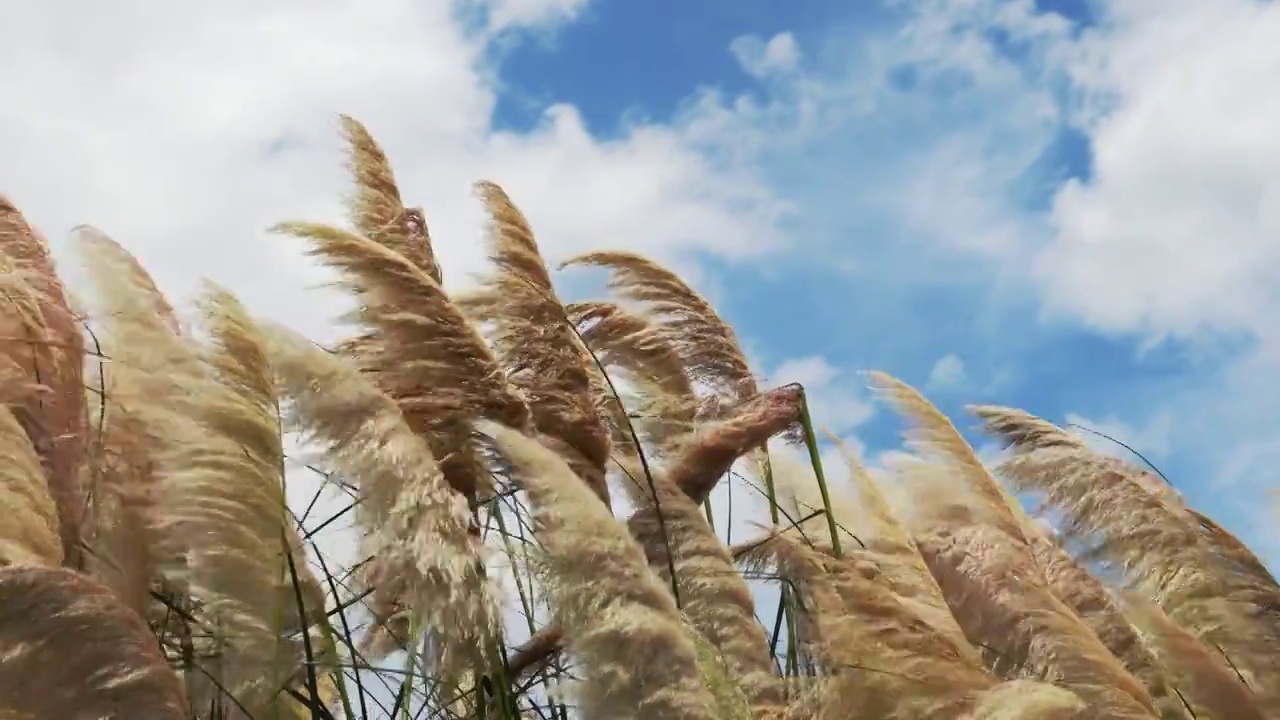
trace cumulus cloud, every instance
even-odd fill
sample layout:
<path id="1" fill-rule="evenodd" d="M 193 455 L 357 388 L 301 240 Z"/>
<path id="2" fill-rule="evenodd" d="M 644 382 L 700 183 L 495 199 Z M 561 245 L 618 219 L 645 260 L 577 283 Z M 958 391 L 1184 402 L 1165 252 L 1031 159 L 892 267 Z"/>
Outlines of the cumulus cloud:
<path id="1" fill-rule="evenodd" d="M 340 220 L 340 199 L 347 186 L 335 116 L 346 112 L 364 121 L 389 152 L 407 201 L 425 206 L 449 284 L 462 282 L 483 263 L 481 205 L 470 196 L 470 183 L 483 177 L 503 184 L 529 215 L 546 253 L 553 258 L 590 247 L 628 247 L 665 258 L 700 251 L 742 258 L 783 242 L 776 226 L 785 206 L 744 162 L 708 151 L 708 142 L 680 124 L 635 124 L 608 142 L 594 139 L 571 104 L 550 107 L 540 125 L 526 134 L 497 130 L 493 118 L 501 71 L 491 47 L 495 37 L 545 30 L 582 12 L 584 0 L 471 0 L 460 4 L 487 18 L 478 28 L 450 3 L 400 0 L 370 4 L 344 0 L 286 0 L 267 5 L 239 0 L 200 6 L 138 0 L 105 7 L 80 0 L 53 0 L 12 9 L 5 22 L 23 28 L 0 47 L 0 133 L 0 186 L 57 242 L 77 223 L 97 224 L 138 254 L 167 290 L 180 296 L 201 275 L 226 283 L 254 309 L 320 337 L 332 333 L 333 301 L 306 289 L 325 277 L 302 259 L 295 242 L 264 235 L 263 229 L 284 218 Z"/>
<path id="2" fill-rule="evenodd" d="M 855 376 L 840 371 L 823 356 L 816 355 L 785 360 L 768 375 L 769 384 L 775 386 L 791 383 L 800 383 L 805 387 L 807 400 L 813 420 L 819 430 L 825 428 L 839 435 L 853 429 L 866 422 L 874 413 L 874 407 Z"/>
<path id="3" fill-rule="evenodd" d="M 777 225 L 788 209 L 741 155 L 730 151 L 742 135 L 718 137 L 697 131 L 707 117 L 742 127 L 734 107 L 708 99 L 673 123 L 632 124 L 607 141 L 591 136 L 572 104 L 549 106 L 538 126 L 527 132 L 499 130 L 494 118 L 502 71 L 497 45 L 545 35 L 583 12 L 587 0 L 465 0 L 461 2 L 286 0 L 266 4 L 237 0 L 204 5 L 132 0 L 107 6 L 82 0 L 52 0 L 9 8 L 4 22 L 15 29 L 0 47 L 0 186 L 50 238 L 65 261 L 68 230 L 81 223 L 96 224 L 137 254 L 165 290 L 181 303 L 204 276 L 230 287 L 255 312 L 326 342 L 337 334 L 333 321 L 346 303 L 337 295 L 314 289 L 328 277 L 302 256 L 298 241 L 266 235 L 265 228 L 286 218 L 340 222 L 348 183 L 336 115 L 345 112 L 365 122 L 390 155 L 407 203 L 424 205 L 448 284 L 461 285 L 484 264 L 481 205 L 469 194 L 472 181 L 489 178 L 504 185 L 531 220 L 545 254 L 553 260 L 588 248 L 623 247 L 670 260 L 705 253 L 735 259 L 779 247 L 785 240 Z M 326 526 L 314 540 L 334 568 L 357 561 L 348 506 L 353 498 L 294 461 L 289 472 L 289 501 L 311 527 Z"/>
<path id="4" fill-rule="evenodd" d="M 495 32 L 514 28 L 547 27 L 574 19 L 587 7 L 589 0 L 480 0 L 487 15 L 487 26 Z"/>
<path id="5" fill-rule="evenodd" d="M 931 369 L 928 381 L 930 387 L 942 389 L 958 387 L 966 383 L 968 378 L 965 364 L 961 358 L 953 353 L 948 353 L 937 360 Z"/>
<path id="6" fill-rule="evenodd" d="M 763 78 L 795 70 L 800 62 L 800 53 L 794 35 L 785 31 L 774 36 L 767 41 L 755 36 L 743 36 L 736 39 L 730 44 L 730 49 L 745 72 L 756 78 Z"/>
<path id="7" fill-rule="evenodd" d="M 1274 280 L 1280 268 L 1280 141 L 1272 130 L 1280 105 L 1280 5 L 1241 0 L 1206 3 L 1183 0 L 1156 4 L 1147 0 L 1111 0 L 1101 27 L 1089 34 L 1070 66 L 1093 113 L 1084 119 L 1093 147 L 1093 176 L 1067 184 L 1056 197 L 1052 213 L 1056 233 L 1035 264 L 1049 303 L 1103 329 L 1185 337 L 1202 331 L 1243 330 L 1275 339 L 1280 293 Z"/>

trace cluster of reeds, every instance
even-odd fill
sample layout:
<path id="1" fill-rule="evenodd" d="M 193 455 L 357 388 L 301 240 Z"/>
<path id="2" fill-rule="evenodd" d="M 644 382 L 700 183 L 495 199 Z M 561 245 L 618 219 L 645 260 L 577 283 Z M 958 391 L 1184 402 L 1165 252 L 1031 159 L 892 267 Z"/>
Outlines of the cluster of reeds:
<path id="1" fill-rule="evenodd" d="M 905 419 L 905 449 L 885 473 L 872 474 L 847 452 L 848 483 L 829 482 L 801 386 L 761 387 L 727 322 L 676 274 L 632 252 L 591 252 L 563 264 L 608 269 L 612 300 L 562 303 L 527 219 L 497 184 L 476 186 L 489 215 L 490 270 L 466 295 L 446 292 L 423 212 L 402 200 L 388 160 L 363 125 L 343 117 L 355 183 L 347 227 L 294 221 L 276 228 L 334 271 L 353 301 L 347 340 L 329 349 L 249 314 L 227 290 L 205 287 L 187 323 L 123 246 L 90 227 L 75 231 L 90 286 L 75 300 L 57 274 L 46 243 L 7 200 L 0 205 L 0 438 L 6 462 L 0 469 L 0 718 L 726 718 L 1247 720 L 1280 717 L 1280 588 L 1263 563 L 1228 531 L 1186 505 L 1164 480 L 1026 412 L 995 406 L 971 410 L 1010 450 L 1002 465 L 989 470 L 949 420 L 914 389 L 887 374 L 870 373 L 871 387 Z M 287 502 L 288 443 L 297 440 L 344 506 L 309 527 Z M 745 540 L 715 529 L 709 501 L 728 475 L 768 513 Z M 351 518 L 360 561 L 343 567 L 316 545 L 316 533 L 343 515 Z"/>

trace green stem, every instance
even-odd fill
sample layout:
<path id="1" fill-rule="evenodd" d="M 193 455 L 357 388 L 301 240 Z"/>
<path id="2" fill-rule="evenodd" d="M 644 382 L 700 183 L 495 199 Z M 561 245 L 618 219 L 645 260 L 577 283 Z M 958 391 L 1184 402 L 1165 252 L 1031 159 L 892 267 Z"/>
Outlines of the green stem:
<path id="1" fill-rule="evenodd" d="M 777 501 L 775 481 L 772 466 L 771 459 L 766 445 L 764 449 L 763 472 L 766 488 L 766 493 L 769 504 L 770 515 L 772 524 L 776 527 L 780 521 L 780 509 Z"/>
<path id="2" fill-rule="evenodd" d="M 805 391 L 801 387 L 801 420 L 805 443 L 808 449 L 810 459 L 820 491 L 832 545 L 834 555 L 838 558 L 843 556 L 836 519 L 832 510 L 830 495 L 827 485 Z"/>
<path id="3" fill-rule="evenodd" d="M 787 673 L 793 676 L 799 676 L 799 661 L 797 637 L 797 626 L 793 606 L 791 600 L 793 594 L 789 585 L 785 590 L 787 628 L 788 632 L 787 661 Z"/>

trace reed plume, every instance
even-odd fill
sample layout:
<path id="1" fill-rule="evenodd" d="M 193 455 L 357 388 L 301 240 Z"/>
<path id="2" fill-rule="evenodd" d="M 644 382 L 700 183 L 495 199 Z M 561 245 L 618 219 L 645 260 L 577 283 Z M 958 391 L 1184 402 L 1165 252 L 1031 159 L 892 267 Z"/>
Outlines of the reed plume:
<path id="1" fill-rule="evenodd" d="M 349 219 L 363 236 L 380 244 L 411 262 L 417 269 L 429 275 L 438 285 L 442 283 L 441 270 L 435 258 L 424 215 L 421 208 L 405 208 L 389 159 L 363 124 L 349 116 L 341 115 L 340 119 L 349 154 L 349 168 L 355 181 L 355 191 L 348 203 Z"/>
<path id="2" fill-rule="evenodd" d="M 993 478 L 951 422 L 915 389 L 884 373 L 872 373 L 873 386 L 914 423 L 907 433 L 908 446 L 925 457 L 897 465 L 898 474 L 914 492 L 921 535 L 916 540 L 956 619 L 972 643 L 997 656 L 999 673 L 1010 680 L 1027 671 L 1039 677 L 1057 679 L 1094 709 L 1111 717 L 1150 718 L 1155 715 L 1154 703 L 1144 687 L 1117 660 L 1082 619 L 1054 594 L 1034 557 L 1032 545 L 1041 532 L 1015 498 Z M 949 491 L 947 486 L 958 481 L 962 484 Z"/>
<path id="3" fill-rule="evenodd" d="M 769 438 L 794 425 L 799 419 L 799 390 L 794 387 L 784 387 L 765 393 L 739 408 L 737 414 L 713 426 L 705 432 L 691 435 L 663 470 L 662 483 L 671 488 L 677 488 L 696 505 L 703 503 L 719 480 L 739 457 L 767 442 Z M 553 624 L 540 630 L 512 656 L 509 664 L 513 673 L 517 675 L 559 650 L 562 630 Z M 623 467 L 632 491 L 644 505 L 646 494 L 651 493 L 650 480 L 636 462 Z M 670 538 L 662 535 L 665 514 L 660 512 L 665 506 L 652 507 L 650 521 L 658 526 L 650 529 L 659 534 L 643 539 L 644 543 L 665 543 Z"/>
<path id="4" fill-rule="evenodd" d="M 1176 622 L 1223 651 L 1239 666 L 1267 712 L 1280 711 L 1280 686 L 1270 680 L 1280 674 L 1280 662 L 1274 650 L 1280 646 L 1280 621 L 1269 608 L 1280 606 L 1280 589 L 1261 565 L 1240 554 L 1235 543 L 1206 529 L 1179 500 L 1144 473 L 1118 459 L 1098 454 L 1085 447 L 1058 446 L 1020 451 L 997 469 L 1017 487 L 1044 493 L 1046 503 L 1065 515 L 1064 536 L 1088 543 L 1090 556 L 1103 559 L 1123 571 L 1132 587 L 1155 600 Z"/>
<path id="5" fill-rule="evenodd" d="M 889 402 L 902 416 L 912 422 L 905 436 L 907 447 L 924 459 L 942 462 L 952 469 L 957 480 L 983 503 L 989 512 L 987 519 L 1018 540 L 1028 541 L 1027 533 L 1033 533 L 1036 526 L 1017 500 L 993 478 L 971 447 L 947 417 L 914 388 L 886 373 L 876 371 L 869 373 L 869 379 L 877 395 Z"/>
<path id="6" fill-rule="evenodd" d="M 1052 680 L 1075 692 L 1095 711 L 1106 717 L 1151 720 L 1157 713 L 1145 688 L 1131 676 L 1095 635 L 1049 588 L 1024 543 L 995 526 L 975 524 L 935 533 L 920 541 L 921 551 L 942 588 L 951 609 L 972 642 L 989 649 L 997 661 L 997 674 L 1010 679 L 1025 675 Z"/>
<path id="7" fill-rule="evenodd" d="M 641 304 L 649 315 L 658 320 L 664 337 L 675 346 L 691 379 L 696 383 L 705 384 L 722 396 L 720 403 L 709 410 L 735 406 L 758 394 L 759 388 L 734 331 L 706 300 L 673 272 L 638 254 L 624 251 L 601 251 L 583 254 L 567 260 L 561 267 L 587 265 L 607 268 L 610 272 L 610 287 L 626 299 Z"/>
<path id="8" fill-rule="evenodd" d="M 683 436 L 693 429 L 699 402 L 676 347 L 657 325 L 641 315 L 630 312 L 613 303 L 594 301 L 569 304 L 566 308 L 567 315 L 579 328 L 580 335 L 604 367 L 621 369 L 634 384 L 639 403 L 633 410 L 638 421 L 634 424 L 642 429 L 652 447 L 664 455 L 671 453 Z M 617 422 L 614 445 L 624 447 L 632 443 L 627 423 Z"/>
<path id="9" fill-rule="evenodd" d="M 29 437 L 7 404 L 21 400 L 23 382 L 12 368 L 2 380 L 6 405 L 0 405 L 0 452 L 5 462 L 0 469 L 0 506 L 6 519 L 0 534 L 0 566 L 21 565 L 40 565 L 56 567 L 64 563 L 63 546 L 60 539 L 57 506 L 52 497 L 40 459 Z"/>
<path id="10" fill-rule="evenodd" d="M 1131 674 L 1145 685 L 1162 720 L 1192 720 L 1192 716 L 1154 653 L 1129 620 L 1120 604 L 1104 584 L 1050 538 L 1041 535 L 1032 540 L 1032 554 L 1053 592 L 1075 612 L 1094 632 L 1111 653 L 1120 661 Z"/>
<path id="11" fill-rule="evenodd" d="M 83 386 L 84 345 L 77 314 L 71 309 L 63 283 L 58 275 L 47 243 L 8 199 L 0 195 L 0 269 L 3 294 L 14 311 L 0 319 L 0 353 L 21 368 L 28 382 L 44 387 L 47 391 L 29 395 L 12 411 L 25 428 L 40 457 L 51 495 L 57 505 L 63 560 L 69 567 L 80 568 L 83 563 L 80 545 L 85 501 L 82 474 L 86 404 Z"/>
<path id="12" fill-rule="evenodd" d="M 557 453 L 511 429 L 486 422 L 480 429 L 494 438 L 497 448 L 512 466 L 513 473 L 525 489 L 534 508 L 535 531 L 541 543 L 542 577 L 548 582 L 557 621 L 564 628 L 571 654 L 580 662 L 583 675 L 577 691 L 583 718 L 612 718 L 644 720 L 714 718 L 716 702 L 701 680 L 696 647 L 669 591 L 649 569 L 642 550 Z"/>
<path id="13" fill-rule="evenodd" d="M 16 565 L 0 569 L 0 605 L 5 611 L 0 623 L 0 715 L 6 712 L 15 717 L 84 720 L 104 718 L 144 718 L 148 720 L 184 720 L 190 716 L 178 677 L 164 664 L 148 626 L 134 613 L 120 604 L 109 590 L 83 576 L 66 569 Z"/>
<path id="14" fill-rule="evenodd" d="M 979 664 L 979 658 L 950 611 L 942 592 L 920 554 L 913 538 L 883 494 L 877 482 L 846 446 L 836 441 L 849 470 L 851 482 L 849 487 L 831 487 L 829 501 L 838 530 L 847 537 L 843 542 L 845 562 L 838 561 L 831 543 L 826 519 L 816 515 L 823 507 L 816 479 L 807 467 L 774 458 L 775 477 L 782 495 L 794 503 L 796 517 L 812 517 L 795 528 L 808 543 L 825 555 L 830 566 L 872 577 L 895 595 L 898 601 L 950 642 L 956 652 Z"/>
<path id="15" fill-rule="evenodd" d="M 427 440 L 451 487 L 473 499 L 489 478 L 477 456 L 469 422 L 480 416 L 518 427 L 527 425 L 530 413 L 523 398 L 507 384 L 502 369 L 478 333 L 430 275 L 399 254 L 359 234 L 319 224 L 291 223 L 277 226 L 276 230 L 306 239 L 311 245 L 309 254 L 338 271 L 343 279 L 339 285 L 353 294 L 360 305 L 348 319 L 362 329 L 362 335 L 347 344 L 346 351 L 358 359 L 361 368 L 375 377 L 376 385 L 396 401 L 411 429 Z"/>
<path id="16" fill-rule="evenodd" d="M 408 643 L 410 626 L 430 634 L 433 665 L 443 677 L 459 678 L 463 669 L 482 660 L 481 652 L 498 626 L 498 610 L 493 588 L 484 573 L 483 545 L 474 530 L 466 498 L 447 485 L 425 441 L 411 430 L 395 402 L 381 391 L 347 359 L 326 352 L 284 328 L 273 328 L 267 335 L 270 356 L 288 402 L 286 424 L 320 447 L 331 469 L 352 480 L 358 488 L 357 522 L 364 531 L 360 553 L 369 560 L 360 569 L 361 584 L 371 592 L 369 606 L 380 623 L 366 643 L 379 656 Z"/>
<path id="17" fill-rule="evenodd" d="M 500 186 L 490 182 L 479 182 L 475 187 L 489 214 L 488 247 L 494 271 L 481 278 L 482 289 L 460 301 L 473 317 L 485 319 L 492 327 L 491 340 L 503 360 L 511 383 L 526 394 L 533 417 L 533 426 L 545 442 L 558 451 L 605 505 L 611 504 L 605 476 L 611 449 L 611 434 L 605 409 L 610 401 L 591 354 L 583 344 L 554 289 L 529 222 Z"/>
<path id="18" fill-rule="evenodd" d="M 1196 717 L 1202 720 L 1260 720 L 1266 716 L 1247 687 L 1230 668 L 1221 655 L 1209 648 L 1191 633 L 1176 623 L 1155 604 L 1140 595 L 1129 593 L 1123 598 L 1129 615 L 1151 640 L 1164 666 L 1176 680 Z"/>
<path id="19" fill-rule="evenodd" d="M 762 541 L 753 542 L 744 558 L 750 566 L 772 565 L 801 588 L 805 610 L 812 627 L 809 643 L 823 668 L 824 686 L 815 718 L 861 716 L 909 720 L 957 720 L 970 717 L 984 700 L 991 706 L 990 693 L 1009 694 L 978 662 L 975 655 L 958 651 L 954 643 L 903 603 L 872 574 L 866 574 L 846 558 L 835 558 L 803 543 L 792 534 L 774 531 Z M 1035 709 L 1058 712 L 1057 717 L 1075 717 L 1066 711 L 1079 708 L 1079 700 L 1069 693 L 1040 690 L 1052 697 Z M 1007 717 L 1042 717 L 1019 710 Z"/>
<path id="20" fill-rule="evenodd" d="M 665 581 L 671 582 L 670 568 L 674 570 L 681 608 L 694 627 L 723 657 L 728 669 L 750 704 L 758 712 L 767 713 L 784 705 L 783 689 L 776 674 L 765 630 L 755 618 L 754 601 L 746 582 L 738 572 L 728 550 L 710 527 L 694 501 L 664 475 L 653 478 L 655 492 L 649 495 L 627 522 L 628 531 L 642 547 L 651 568 Z"/>

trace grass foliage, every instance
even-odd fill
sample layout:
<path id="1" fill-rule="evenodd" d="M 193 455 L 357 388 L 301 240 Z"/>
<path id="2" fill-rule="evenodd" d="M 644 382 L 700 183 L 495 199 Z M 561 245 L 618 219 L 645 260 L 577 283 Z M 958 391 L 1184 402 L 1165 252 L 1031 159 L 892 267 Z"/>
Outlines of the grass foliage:
<path id="1" fill-rule="evenodd" d="M 328 348 L 250 315 L 229 292 L 209 284 L 189 311 L 178 312 L 124 247 L 90 227 L 75 232 L 88 283 L 73 299 L 40 236 L 9 201 L 0 201 L 0 435 L 0 718 L 295 719 L 525 718 L 970 720 L 1069 719 L 1249 720 L 1280 717 L 1280 587 L 1262 562 L 1232 534 L 1185 503 L 1165 479 L 1020 409 L 982 406 L 970 411 L 1009 451 L 1000 467 L 987 468 L 949 419 L 916 390 L 884 372 L 867 375 L 874 392 L 904 419 L 904 450 L 885 472 L 871 473 L 846 451 L 847 481 L 830 482 L 802 386 L 761 387 L 729 325 L 681 277 L 635 253 L 603 250 L 570 259 L 563 266 L 608 271 L 610 299 L 562 303 L 528 220 L 499 185 L 479 182 L 476 194 L 489 213 L 489 270 L 464 293 L 446 292 L 423 210 L 404 205 L 388 159 L 362 124 L 343 117 L 354 187 L 344 224 L 290 221 L 275 229 L 332 270 L 353 301 L 344 341 Z M 288 502 L 299 471 L 320 478 L 308 503 Z M 759 509 L 757 523 L 743 523 L 743 506 Z"/>

